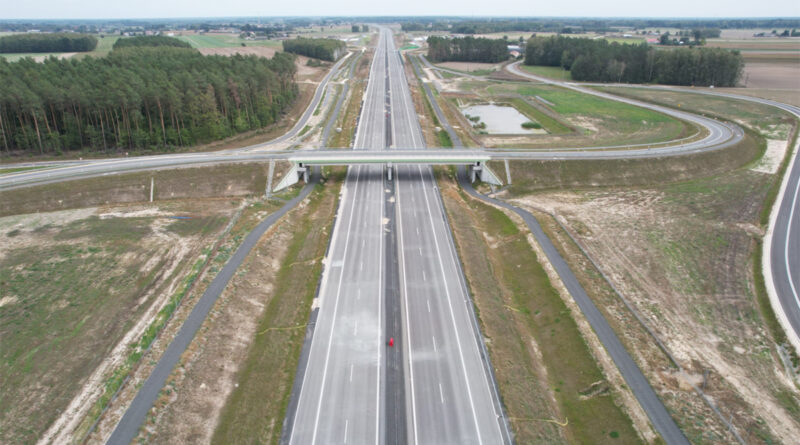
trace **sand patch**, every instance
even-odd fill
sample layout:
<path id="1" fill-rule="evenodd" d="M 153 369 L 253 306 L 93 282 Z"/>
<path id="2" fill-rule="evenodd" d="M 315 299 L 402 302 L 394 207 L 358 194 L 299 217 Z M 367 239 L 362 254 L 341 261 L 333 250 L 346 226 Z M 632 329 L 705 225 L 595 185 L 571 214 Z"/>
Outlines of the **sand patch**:
<path id="1" fill-rule="evenodd" d="M 762 158 L 750 169 L 753 171 L 770 174 L 775 174 L 778 170 L 781 162 L 785 155 L 788 143 L 784 140 L 767 139 L 767 148 Z"/>

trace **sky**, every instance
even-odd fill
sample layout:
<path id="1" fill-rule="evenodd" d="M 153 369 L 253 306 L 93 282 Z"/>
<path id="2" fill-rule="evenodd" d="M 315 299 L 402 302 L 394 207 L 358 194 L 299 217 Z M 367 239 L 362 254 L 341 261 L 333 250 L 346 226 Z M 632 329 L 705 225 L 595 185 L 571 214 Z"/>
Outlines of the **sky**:
<path id="1" fill-rule="evenodd" d="M 565 17 L 800 17 L 800 0 L 764 0 L 760 1 L 728 0 L 676 0 L 658 1 L 636 0 L 560 0 L 504 0 L 500 1 L 474 0 L 404 0 L 391 2 L 378 0 L 298 0 L 288 1 L 266 0 L 23 0 L 0 0 L 0 19 L 133 18 L 216 17 L 255 16 L 311 16 L 400 15 L 404 16 L 427 15 L 540 17 L 554 16 Z"/>

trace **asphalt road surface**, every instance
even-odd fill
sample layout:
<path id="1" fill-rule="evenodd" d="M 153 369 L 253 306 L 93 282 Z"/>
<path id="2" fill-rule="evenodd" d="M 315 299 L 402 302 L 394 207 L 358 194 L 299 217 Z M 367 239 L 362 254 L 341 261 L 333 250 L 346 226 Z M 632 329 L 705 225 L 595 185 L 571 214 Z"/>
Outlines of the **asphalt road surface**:
<path id="1" fill-rule="evenodd" d="M 385 383 L 382 354 L 386 347 L 383 333 L 384 265 L 384 191 L 382 166 L 355 166 L 350 168 L 344 185 L 318 297 L 319 310 L 302 384 L 299 390 L 297 406 L 293 421 L 286 425 L 289 444 L 382 443 L 382 387 Z M 382 35 L 375 52 L 353 148 L 380 150 L 386 146 L 385 119 L 386 91 L 386 38 Z"/>
<path id="2" fill-rule="evenodd" d="M 431 167 L 430 166 L 397 166 L 396 186 L 401 295 L 403 299 L 407 358 L 406 384 L 408 404 L 408 442 L 416 444 L 488 444 L 511 443 L 512 439 L 501 406 L 481 335 L 474 318 L 473 309 Z M 391 92 L 392 139 L 395 146 L 422 149 L 425 144 L 411 97 L 402 61 L 392 42 L 389 46 L 389 69 Z"/>

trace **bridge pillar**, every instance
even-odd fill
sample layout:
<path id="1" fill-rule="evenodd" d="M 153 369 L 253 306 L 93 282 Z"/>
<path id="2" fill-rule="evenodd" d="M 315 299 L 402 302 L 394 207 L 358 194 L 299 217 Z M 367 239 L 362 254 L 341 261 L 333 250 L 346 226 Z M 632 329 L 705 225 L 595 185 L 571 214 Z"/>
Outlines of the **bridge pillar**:
<path id="1" fill-rule="evenodd" d="M 492 185 L 502 186 L 502 182 L 488 166 L 481 162 L 476 162 L 468 167 L 471 182 L 475 182 L 476 179 L 479 179 L 483 182 Z"/>
<path id="2" fill-rule="evenodd" d="M 392 176 L 393 166 L 391 162 L 390 162 L 386 164 L 387 172 L 387 177 L 388 181 L 392 181 Z"/>
<path id="3" fill-rule="evenodd" d="M 294 163 L 287 174 L 280 181 L 273 191 L 276 192 L 287 188 L 302 180 L 307 183 L 309 179 L 309 173 L 308 168 L 301 163 Z"/>

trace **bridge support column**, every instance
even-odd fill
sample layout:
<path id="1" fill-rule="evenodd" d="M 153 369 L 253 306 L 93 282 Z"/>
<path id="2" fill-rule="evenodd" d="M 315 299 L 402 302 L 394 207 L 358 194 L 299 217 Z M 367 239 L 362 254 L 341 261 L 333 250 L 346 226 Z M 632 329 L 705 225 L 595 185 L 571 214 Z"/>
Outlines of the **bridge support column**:
<path id="1" fill-rule="evenodd" d="M 274 172 L 275 162 L 274 160 L 270 160 L 269 165 L 267 183 L 265 190 L 265 198 L 268 199 L 271 197 L 272 191 L 272 184 Z"/>
<path id="2" fill-rule="evenodd" d="M 309 179 L 309 173 L 308 168 L 301 163 L 295 163 L 278 184 L 273 191 L 276 192 L 287 188 L 302 180 L 307 183 Z"/>
<path id="3" fill-rule="evenodd" d="M 512 184 L 512 181 L 510 172 L 509 163 L 508 159 L 505 159 L 504 162 L 506 174 L 507 184 L 510 185 Z"/>
<path id="4" fill-rule="evenodd" d="M 476 162 L 468 167 L 470 177 L 470 181 L 473 182 L 477 179 L 479 179 L 483 182 L 493 185 L 502 186 L 502 181 L 496 176 L 492 170 L 490 170 L 486 164 L 481 162 Z"/>
<path id="5" fill-rule="evenodd" d="M 392 181 L 392 176 L 393 166 L 391 162 L 386 165 L 387 173 L 387 177 L 388 181 Z"/>

